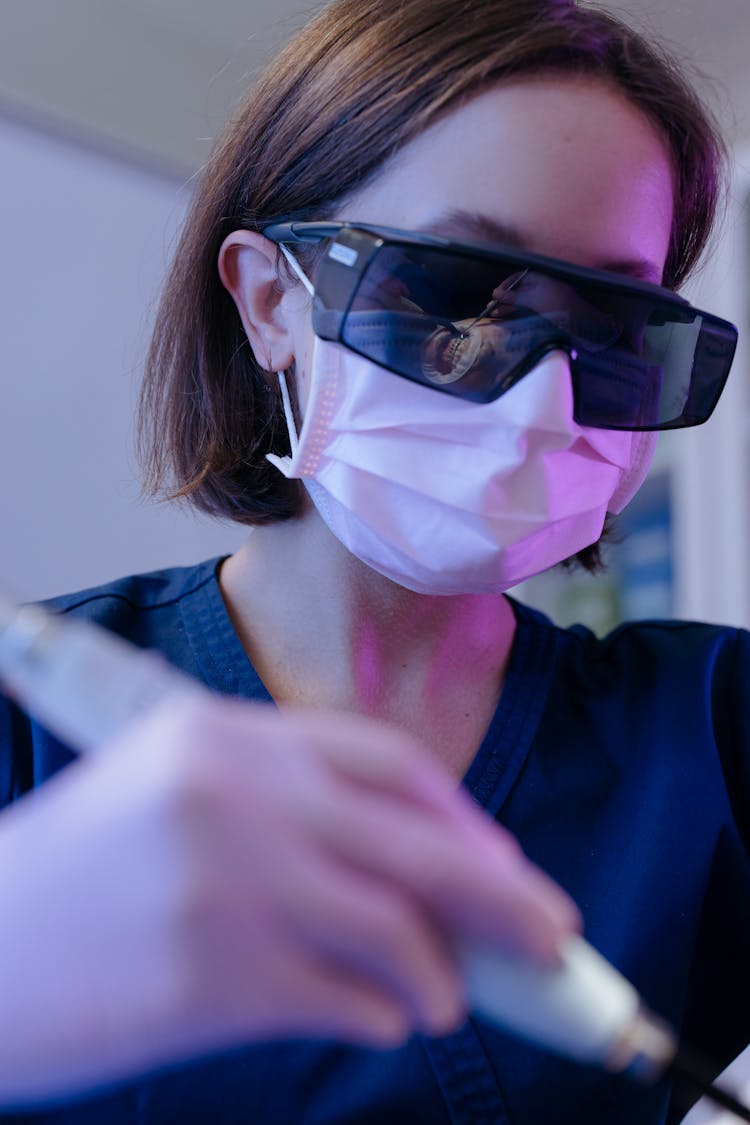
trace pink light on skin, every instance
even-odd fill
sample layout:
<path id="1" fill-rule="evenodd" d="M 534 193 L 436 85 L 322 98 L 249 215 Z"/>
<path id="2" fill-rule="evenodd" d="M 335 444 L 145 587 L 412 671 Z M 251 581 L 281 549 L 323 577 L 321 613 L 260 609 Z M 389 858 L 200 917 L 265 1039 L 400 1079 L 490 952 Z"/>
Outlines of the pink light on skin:
<path id="1" fill-rule="evenodd" d="M 467 598 L 441 597 L 413 599 L 404 591 L 402 611 L 399 615 L 399 634 L 395 645 L 392 632 L 372 617 L 363 617 L 358 624 L 352 646 L 353 686 L 358 708 L 372 716 L 382 715 L 384 706 L 392 710 L 403 704 L 403 726 L 411 727 L 421 711 L 433 720 L 443 724 L 476 717 L 465 701 L 471 697 L 462 686 L 468 680 L 494 673 L 495 689 L 499 693 L 515 627 L 513 611 L 506 599 L 496 595 L 473 595 Z M 424 631 L 436 611 L 443 621 L 433 635 Z M 415 690 L 409 700 L 402 699 L 405 680 Z M 418 647 L 429 653 L 429 660 L 422 660 L 414 645 L 419 637 Z M 498 659 L 498 638 L 508 639 Z"/>

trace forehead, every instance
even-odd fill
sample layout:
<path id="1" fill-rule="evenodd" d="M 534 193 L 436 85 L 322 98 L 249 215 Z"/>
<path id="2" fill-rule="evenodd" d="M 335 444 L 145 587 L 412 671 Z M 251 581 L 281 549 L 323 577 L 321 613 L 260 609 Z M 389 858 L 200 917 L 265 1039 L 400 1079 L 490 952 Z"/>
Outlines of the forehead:
<path id="1" fill-rule="evenodd" d="M 368 186 L 346 200 L 337 217 L 411 229 L 440 228 L 446 215 L 456 211 L 477 215 L 514 232 L 515 240 L 530 250 L 591 266 L 609 268 L 640 262 L 651 267 L 651 280 L 659 281 L 669 245 L 673 211 L 673 178 L 670 154 L 659 133 L 642 112 L 615 89 L 596 78 L 572 76 L 551 76 L 504 83 L 459 106 L 403 148 Z M 461 236 L 455 227 L 447 233 Z"/>

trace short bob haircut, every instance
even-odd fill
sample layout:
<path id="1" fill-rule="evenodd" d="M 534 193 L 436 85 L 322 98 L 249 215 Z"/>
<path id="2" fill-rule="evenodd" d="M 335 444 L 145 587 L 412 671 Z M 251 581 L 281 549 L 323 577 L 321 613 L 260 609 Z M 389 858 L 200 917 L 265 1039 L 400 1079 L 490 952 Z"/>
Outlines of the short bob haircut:
<path id="1" fill-rule="evenodd" d="M 302 482 L 285 478 L 264 457 L 269 452 L 288 453 L 288 439 L 277 382 L 251 350 L 233 301 L 218 278 L 217 259 L 222 240 L 236 228 L 258 231 L 269 222 L 332 217 L 340 201 L 375 177 L 394 153 L 446 113 L 495 84 L 522 76 L 552 73 L 595 76 L 618 88 L 658 128 L 672 156 L 675 188 L 674 220 L 663 283 L 676 290 L 695 266 L 709 239 L 724 186 L 725 151 L 719 130 L 672 58 L 608 13 L 567 0 L 334 0 L 276 58 L 237 108 L 203 173 L 160 302 L 142 390 L 139 441 L 147 491 L 188 498 L 200 510 L 249 525 L 287 519 L 300 512 Z M 598 544 L 576 556 L 588 570 L 599 566 Z"/>

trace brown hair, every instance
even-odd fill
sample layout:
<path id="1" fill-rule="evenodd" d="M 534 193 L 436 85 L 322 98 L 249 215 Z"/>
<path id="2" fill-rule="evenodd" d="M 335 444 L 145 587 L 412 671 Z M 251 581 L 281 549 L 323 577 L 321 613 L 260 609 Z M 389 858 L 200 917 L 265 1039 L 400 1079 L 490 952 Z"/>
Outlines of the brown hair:
<path id="1" fill-rule="evenodd" d="M 248 524 L 288 518 L 300 510 L 300 481 L 286 479 L 264 459 L 267 452 L 288 453 L 288 442 L 278 389 L 252 353 L 233 302 L 218 279 L 217 259 L 222 240 L 236 228 L 258 230 L 271 221 L 329 217 L 338 202 L 373 177 L 394 152 L 460 103 L 504 79 L 547 71 L 592 74 L 616 85 L 658 127 L 673 155 L 676 210 L 663 284 L 677 289 L 694 267 L 710 235 L 722 187 L 725 154 L 719 131 L 671 58 L 613 16 L 568 0 L 334 0 L 277 57 L 239 106 L 204 171 L 173 262 L 156 320 L 141 401 L 140 449 L 145 463 L 147 488 L 188 497 L 199 509 Z M 596 567 L 596 546 L 578 556 L 585 566 Z"/>

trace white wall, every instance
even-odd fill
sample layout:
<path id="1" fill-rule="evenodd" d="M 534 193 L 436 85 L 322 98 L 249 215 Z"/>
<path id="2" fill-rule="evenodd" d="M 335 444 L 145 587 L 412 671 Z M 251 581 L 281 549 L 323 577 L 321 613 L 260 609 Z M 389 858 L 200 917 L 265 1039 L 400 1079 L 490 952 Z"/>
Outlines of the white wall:
<path id="1" fill-rule="evenodd" d="M 31 599 L 92 584 L 126 573 L 195 560 L 232 549 L 245 537 L 241 528 L 195 517 L 175 506 L 139 503 L 132 437 L 133 409 L 148 332 L 149 314 L 188 195 L 175 180 L 0 117 L 0 245 L 2 257 L 0 293 L 0 583 Z"/>
<path id="2" fill-rule="evenodd" d="M 748 474 L 750 470 L 750 345 L 748 341 L 750 297 L 750 149 L 742 147 L 736 151 L 731 199 L 720 243 L 703 270 L 685 291 L 694 303 L 737 324 L 739 331 L 739 343 L 730 379 L 714 414 L 705 425 L 674 434 L 670 445 L 673 479 L 676 597 L 676 616 L 750 627 L 750 506 L 748 502 Z"/>

